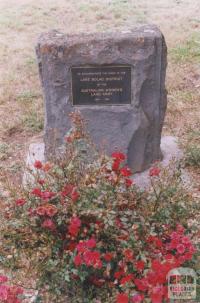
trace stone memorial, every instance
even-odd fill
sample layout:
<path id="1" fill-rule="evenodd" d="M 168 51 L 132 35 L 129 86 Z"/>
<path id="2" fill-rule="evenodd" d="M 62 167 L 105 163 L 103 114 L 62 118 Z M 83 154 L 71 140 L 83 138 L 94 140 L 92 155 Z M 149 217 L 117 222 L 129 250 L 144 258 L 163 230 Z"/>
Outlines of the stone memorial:
<path id="1" fill-rule="evenodd" d="M 162 158 L 160 147 L 161 134 L 167 103 L 165 86 L 166 62 L 167 51 L 164 37 L 157 27 L 150 25 L 145 25 L 132 30 L 113 33 L 103 33 L 67 35 L 54 31 L 41 35 L 36 48 L 40 74 L 45 100 L 45 133 L 44 137 L 45 147 L 45 158 L 49 159 L 55 156 L 64 142 L 64 137 L 71 126 L 69 117 L 69 113 L 78 109 L 88 122 L 88 129 L 94 142 L 100 147 L 104 144 L 106 152 L 110 154 L 115 150 L 119 150 L 127 154 L 128 165 L 132 168 L 133 172 L 140 172 L 147 168 L 155 161 Z"/>

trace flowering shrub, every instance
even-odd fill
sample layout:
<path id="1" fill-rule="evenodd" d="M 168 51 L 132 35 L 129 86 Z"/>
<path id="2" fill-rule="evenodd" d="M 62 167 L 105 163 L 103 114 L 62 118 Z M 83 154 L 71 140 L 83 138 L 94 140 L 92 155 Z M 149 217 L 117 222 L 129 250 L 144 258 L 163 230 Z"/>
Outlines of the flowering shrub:
<path id="1" fill-rule="evenodd" d="M 181 187 L 179 171 L 175 169 L 168 174 L 157 166 L 151 169 L 152 187 L 149 191 L 139 191 L 130 177 L 132 172 L 125 164 L 126 157 L 123 153 L 116 151 L 112 154 L 111 158 L 98 154 L 90 143 L 84 131 L 84 122 L 78 114 L 72 114 L 73 128 L 66 138 L 67 148 L 65 157 L 55 163 L 43 163 L 36 161 L 34 165 L 36 169 L 35 183 L 19 191 L 12 196 L 13 203 L 8 203 L 4 216 L 7 220 L 7 227 L 2 231 L 4 238 L 4 254 L 8 253 L 8 246 L 14 266 L 20 268 L 23 263 L 22 256 L 30 260 L 33 268 L 37 270 L 38 279 L 37 283 L 41 296 L 45 296 L 45 289 L 52 294 L 51 302 L 66 302 L 66 298 L 70 298 L 70 302 L 101 302 L 134 303 L 146 302 L 159 303 L 167 302 L 167 292 L 166 275 L 170 269 L 180 266 L 192 266 L 196 263 L 194 256 L 196 251 L 192 240 L 193 234 L 186 221 L 195 214 L 189 202 L 191 198 Z M 15 226 L 13 230 L 13 221 Z"/>
<path id="2" fill-rule="evenodd" d="M 7 284 L 8 280 L 8 279 L 6 276 L 0 275 L 0 302 L 5 303 L 18 303 L 22 302 L 21 299 L 22 293 L 23 295 L 23 290 L 21 287 L 15 286 L 11 286 Z"/>

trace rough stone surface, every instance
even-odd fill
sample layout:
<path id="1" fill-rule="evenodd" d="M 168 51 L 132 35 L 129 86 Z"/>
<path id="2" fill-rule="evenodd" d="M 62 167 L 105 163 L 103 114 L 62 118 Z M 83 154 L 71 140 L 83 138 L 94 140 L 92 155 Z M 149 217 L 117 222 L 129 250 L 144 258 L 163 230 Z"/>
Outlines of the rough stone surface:
<path id="1" fill-rule="evenodd" d="M 166 58 L 167 51 L 165 41 L 163 36 L 159 29 L 154 26 L 146 25 L 126 32 L 109 33 L 85 34 L 68 36 L 55 31 L 41 35 L 38 42 L 36 49 L 45 101 L 45 134 L 44 138 L 45 146 L 45 157 L 48 159 L 55 156 L 60 147 L 63 143 L 64 136 L 71 126 L 68 114 L 78 109 L 88 122 L 88 129 L 94 142 L 99 146 L 104 145 L 107 152 L 109 155 L 115 148 L 128 154 L 128 165 L 136 172 L 142 171 L 151 165 L 151 163 L 161 158 L 160 143 L 162 127 L 167 103 L 165 86 Z M 115 64 L 121 64 L 130 65 L 132 70 L 132 88 L 131 104 L 121 106 L 90 105 L 76 107 L 72 105 L 71 80 L 70 68 L 78 66 L 91 66 L 112 65 Z"/>

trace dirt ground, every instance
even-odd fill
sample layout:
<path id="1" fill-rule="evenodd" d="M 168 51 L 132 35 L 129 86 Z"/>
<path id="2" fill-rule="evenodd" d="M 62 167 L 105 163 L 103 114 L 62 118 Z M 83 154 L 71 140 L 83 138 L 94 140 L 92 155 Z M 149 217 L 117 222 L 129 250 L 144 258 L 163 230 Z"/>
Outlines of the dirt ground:
<path id="1" fill-rule="evenodd" d="M 53 0 L 0 0 L 0 125 L 0 165 L 2 176 L 6 169 L 12 176 L 16 176 L 20 172 L 25 151 L 31 141 L 42 136 L 43 124 L 43 101 L 41 88 L 38 75 L 37 65 L 34 47 L 40 33 L 52 29 L 57 29 L 67 33 L 78 32 L 107 31 L 125 29 L 144 23 L 153 23 L 159 26 L 164 33 L 168 47 L 168 58 L 167 83 L 169 104 L 164 129 L 164 133 L 175 135 L 180 138 L 180 144 L 186 146 L 190 135 L 195 142 L 200 139 L 200 108 L 199 104 L 200 98 L 200 0 L 194 0 L 96 0 L 61 0 L 57 1 Z M 198 176 L 198 169 L 191 172 Z M 197 186 L 200 186 L 199 180 Z"/>

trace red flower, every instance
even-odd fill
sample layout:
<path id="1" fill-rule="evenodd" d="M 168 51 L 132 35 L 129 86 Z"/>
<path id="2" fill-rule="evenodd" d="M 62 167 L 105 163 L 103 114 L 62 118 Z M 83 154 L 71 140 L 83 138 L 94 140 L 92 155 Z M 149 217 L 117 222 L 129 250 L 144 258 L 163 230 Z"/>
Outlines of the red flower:
<path id="1" fill-rule="evenodd" d="M 147 242 L 150 243 L 153 241 L 154 241 L 154 236 L 150 235 L 147 239 Z"/>
<path id="2" fill-rule="evenodd" d="M 67 143 L 71 143 L 73 140 L 74 139 L 70 136 L 65 136 L 65 138 L 64 138 Z"/>
<path id="3" fill-rule="evenodd" d="M 185 246 L 182 244 L 178 244 L 176 248 L 179 254 L 183 254 L 185 251 Z"/>
<path id="4" fill-rule="evenodd" d="M 169 271 L 174 267 L 173 264 L 175 262 L 171 263 L 173 262 L 166 262 L 162 264 L 162 274 L 165 273 L 165 277 Z M 163 278 L 165 278 L 164 276 Z M 165 282 L 165 279 L 164 280 Z"/>
<path id="5" fill-rule="evenodd" d="M 41 194 L 42 199 L 46 201 L 54 197 L 55 195 L 55 193 L 49 191 L 46 191 L 42 192 L 42 196 Z"/>
<path id="6" fill-rule="evenodd" d="M 129 187 L 133 184 L 133 180 L 126 178 L 125 181 L 126 186 Z"/>
<path id="7" fill-rule="evenodd" d="M 102 222 L 98 220 L 94 223 L 98 226 L 102 225 Z"/>
<path id="8" fill-rule="evenodd" d="M 134 282 L 136 286 L 139 291 L 146 291 L 148 288 L 148 284 L 146 279 L 144 278 L 140 279 L 135 279 Z"/>
<path id="9" fill-rule="evenodd" d="M 38 182 L 40 185 L 44 185 L 45 181 L 46 180 L 40 179 L 39 178 Z"/>
<path id="10" fill-rule="evenodd" d="M 100 287 L 105 283 L 105 280 L 103 279 L 99 279 L 95 277 L 91 277 L 90 279 L 91 283 L 93 283 L 95 286 Z"/>
<path id="11" fill-rule="evenodd" d="M 18 295 L 24 294 L 23 293 L 23 289 L 19 287 L 13 286 L 4 285 L 0 285 L 0 301 L 3 302 L 15 303 L 19 303 L 22 301 L 18 299 Z"/>
<path id="12" fill-rule="evenodd" d="M 22 295 L 24 291 L 23 290 L 21 287 L 13 286 L 11 287 L 10 285 L 9 290 L 9 295 L 8 302 L 11 303 L 11 302 L 14 303 L 19 303 L 19 300 L 17 298 L 18 295 Z M 13 301 L 12 301 L 13 298 L 15 300 Z M 9 299 L 10 299 L 12 300 L 10 301 Z"/>
<path id="13" fill-rule="evenodd" d="M 183 233 L 185 229 L 181 224 L 177 224 L 177 227 L 176 228 L 178 233 L 183 234 Z"/>
<path id="14" fill-rule="evenodd" d="M 34 188 L 31 193 L 36 196 L 41 198 L 42 197 L 42 193 L 40 189 L 41 188 Z"/>
<path id="15" fill-rule="evenodd" d="M 189 237 L 185 236 L 183 236 L 182 239 L 182 243 L 188 245 L 186 244 L 190 244 L 190 242 L 191 242 Z"/>
<path id="16" fill-rule="evenodd" d="M 81 225 L 81 222 L 79 218 L 77 217 L 73 217 L 71 220 L 69 227 L 69 229 L 68 229 L 70 234 L 75 237 L 78 233 Z"/>
<path id="17" fill-rule="evenodd" d="M 61 193 L 62 196 L 64 197 L 69 196 L 72 192 L 74 188 L 74 186 L 70 184 L 66 184 L 68 185 L 64 185 L 66 186 L 64 187 L 62 192 Z"/>
<path id="18" fill-rule="evenodd" d="M 42 161 L 36 160 L 34 163 L 34 167 L 37 169 L 41 169 L 43 166 L 44 165 L 40 162 Z"/>
<path id="19" fill-rule="evenodd" d="M 43 171 L 47 172 L 52 168 L 52 164 L 47 162 L 47 164 L 46 162 L 43 166 Z"/>
<path id="20" fill-rule="evenodd" d="M 157 167 L 152 167 L 149 171 L 149 175 L 152 177 L 153 176 L 159 176 L 161 170 Z"/>
<path id="21" fill-rule="evenodd" d="M 134 303 L 142 303 L 144 299 L 144 295 L 140 294 L 136 294 L 131 298 L 131 302 Z"/>
<path id="22" fill-rule="evenodd" d="M 165 260 L 171 262 L 175 261 L 174 260 L 174 256 L 172 254 L 169 254 L 165 255 Z"/>
<path id="23" fill-rule="evenodd" d="M 56 227 L 54 223 L 51 219 L 47 219 L 43 221 L 45 222 L 42 223 L 42 227 L 45 228 L 52 230 L 55 230 Z"/>
<path id="24" fill-rule="evenodd" d="M 96 240 L 93 238 L 90 239 L 85 242 L 86 247 L 92 249 L 90 248 L 95 248 L 96 246 Z"/>
<path id="25" fill-rule="evenodd" d="M 19 206 L 23 206 L 26 202 L 26 200 L 22 198 L 17 200 L 16 201 L 16 205 Z"/>
<path id="26" fill-rule="evenodd" d="M 118 271 L 114 273 L 114 278 L 117 279 L 118 279 L 124 275 L 124 270 L 120 270 L 122 271 Z"/>
<path id="27" fill-rule="evenodd" d="M 74 189 L 71 194 L 71 198 L 73 202 L 75 202 L 79 199 L 80 195 L 79 194 L 76 190 L 77 189 Z"/>
<path id="28" fill-rule="evenodd" d="M 73 242 L 69 242 L 71 243 L 67 246 L 67 249 L 73 252 L 74 251 L 76 247 L 76 243 L 72 241 Z"/>
<path id="29" fill-rule="evenodd" d="M 189 248 L 189 252 L 192 254 L 196 253 L 197 249 L 192 245 L 190 245 Z"/>
<path id="30" fill-rule="evenodd" d="M 117 296 L 116 303 L 128 303 L 129 299 L 128 295 L 125 293 L 119 293 Z"/>
<path id="31" fill-rule="evenodd" d="M 8 280 L 8 278 L 6 276 L 2 275 L 0 275 L 0 284 L 3 283 L 7 282 Z"/>
<path id="32" fill-rule="evenodd" d="M 191 260 L 193 256 L 193 254 L 189 252 L 184 255 L 186 261 L 187 260 Z"/>
<path id="33" fill-rule="evenodd" d="M 127 261 L 133 261 L 134 257 L 133 255 L 133 251 L 131 249 L 127 249 L 125 250 L 124 251 L 124 255 Z"/>
<path id="34" fill-rule="evenodd" d="M 80 254 L 76 255 L 74 259 L 74 263 L 77 267 L 81 265 L 82 265 L 83 261 L 80 255 L 78 255 Z"/>
<path id="35" fill-rule="evenodd" d="M 121 218 L 116 218 L 115 222 L 118 228 L 123 228 L 124 226 L 120 219 Z"/>
<path id="36" fill-rule="evenodd" d="M 46 206 L 46 215 L 50 217 L 53 217 L 58 211 L 56 207 L 56 206 L 50 204 Z"/>
<path id="37" fill-rule="evenodd" d="M 71 220 L 71 224 L 75 225 L 79 227 L 81 226 L 81 220 L 77 217 L 73 217 Z"/>
<path id="38" fill-rule="evenodd" d="M 185 256 L 183 255 L 181 255 L 178 259 L 178 263 L 179 261 L 180 265 L 184 263 L 186 260 Z"/>
<path id="39" fill-rule="evenodd" d="M 74 225 L 70 225 L 69 228 L 69 233 L 72 234 L 70 235 L 74 237 L 78 234 L 79 230 L 79 227 L 78 227 Z"/>
<path id="40" fill-rule="evenodd" d="M 85 242 L 79 242 L 76 246 L 77 251 L 82 253 L 86 251 L 87 249 L 85 245 Z"/>
<path id="41" fill-rule="evenodd" d="M 43 216 L 46 214 L 46 210 L 44 206 L 39 206 L 38 208 L 37 206 L 36 212 L 38 215 Z"/>
<path id="42" fill-rule="evenodd" d="M 164 292 L 163 286 L 157 286 L 153 288 L 152 291 L 152 292 L 150 296 L 151 297 L 152 303 L 161 303 L 163 302 L 163 298 Z"/>
<path id="43" fill-rule="evenodd" d="M 84 261 L 87 266 L 93 266 L 95 268 L 99 268 L 99 270 L 102 266 L 102 263 L 100 259 L 100 253 L 97 251 L 86 251 L 83 256 Z"/>
<path id="44" fill-rule="evenodd" d="M 6 302 L 8 298 L 10 290 L 10 287 L 7 285 L 0 285 L 0 300 L 3 300 L 3 302 Z"/>
<path id="45" fill-rule="evenodd" d="M 173 240 L 175 240 L 176 238 L 176 240 L 180 239 L 180 235 L 176 232 L 174 231 L 170 234 L 170 238 Z"/>
<path id="46" fill-rule="evenodd" d="M 176 248 L 178 245 L 180 240 L 175 238 L 175 239 L 172 240 L 170 244 L 170 248 L 172 249 L 176 249 Z"/>
<path id="47" fill-rule="evenodd" d="M 114 152 L 113 154 L 112 152 L 112 156 L 111 154 L 112 158 L 113 158 L 120 161 L 124 161 L 126 158 L 126 157 L 123 153 L 119 152 Z"/>
<path id="48" fill-rule="evenodd" d="M 153 243 L 157 248 L 161 248 L 163 245 L 162 241 L 158 238 L 158 237 L 150 235 L 147 239 L 147 242 L 151 244 L 151 246 L 153 241 Z"/>
<path id="49" fill-rule="evenodd" d="M 135 265 L 136 269 L 140 271 L 140 270 L 144 270 L 145 264 L 145 262 L 141 260 L 139 261 L 137 261 Z"/>
<path id="50" fill-rule="evenodd" d="M 121 285 L 123 285 L 127 283 L 132 281 L 134 277 L 134 275 L 132 274 L 128 274 L 130 275 L 127 275 L 121 279 L 120 284 Z"/>
<path id="51" fill-rule="evenodd" d="M 111 253 L 105 253 L 103 257 L 105 260 L 105 261 L 110 262 L 113 258 L 113 254 Z"/>
<path id="52" fill-rule="evenodd" d="M 154 285 L 155 285 L 159 282 L 158 281 L 157 273 L 153 271 L 148 271 L 146 278 L 149 284 Z"/>
<path id="53" fill-rule="evenodd" d="M 130 168 L 126 167 L 123 167 L 120 171 L 120 172 L 123 176 L 127 177 L 131 176 L 132 173 L 131 172 Z"/>
<path id="54" fill-rule="evenodd" d="M 160 271 L 162 267 L 162 263 L 161 265 L 160 261 L 156 260 L 153 260 L 151 266 L 151 268 L 155 271 Z"/>
<path id="55" fill-rule="evenodd" d="M 157 248 L 161 248 L 163 245 L 163 244 L 161 240 L 159 238 L 155 237 L 154 241 L 155 245 Z"/>
<path id="56" fill-rule="evenodd" d="M 112 170 L 114 171 L 118 171 L 120 166 L 120 161 L 119 160 L 115 160 L 112 165 Z"/>

